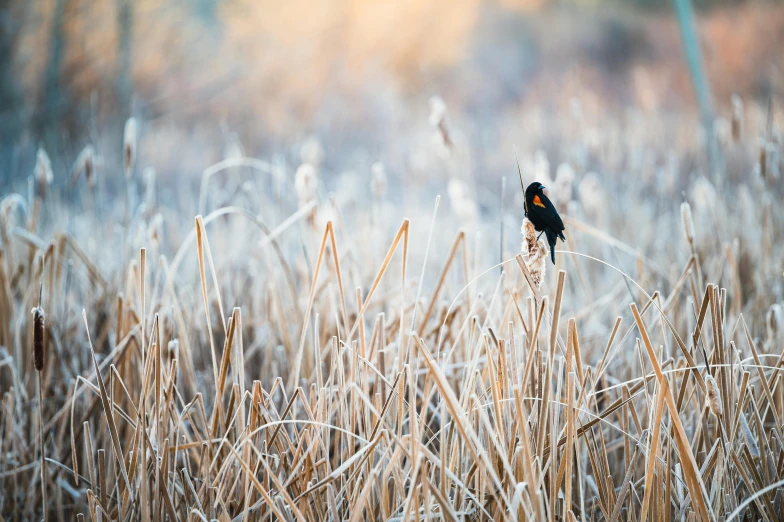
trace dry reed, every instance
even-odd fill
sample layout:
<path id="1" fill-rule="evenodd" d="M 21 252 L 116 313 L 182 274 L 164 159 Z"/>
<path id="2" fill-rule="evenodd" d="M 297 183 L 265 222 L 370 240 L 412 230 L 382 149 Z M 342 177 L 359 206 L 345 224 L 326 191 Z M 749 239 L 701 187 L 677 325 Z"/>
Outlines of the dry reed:
<path id="1" fill-rule="evenodd" d="M 599 175 L 586 176 L 577 185 L 585 216 L 568 214 L 576 244 L 568 252 L 570 272 L 546 273 L 547 249 L 528 220 L 523 220 L 520 253 L 496 267 L 497 243 L 488 248 L 474 237 L 486 227 L 478 211 L 469 216 L 475 230 L 454 230 L 444 239 L 435 211 L 429 231 L 417 219 L 403 220 L 392 235 L 374 221 L 378 242 L 365 241 L 352 215 L 296 235 L 299 223 L 310 218 L 319 185 L 314 166 L 304 162 L 292 182 L 289 206 L 261 194 L 259 208 L 280 210 L 272 227 L 236 201 L 256 194 L 238 191 L 230 206 L 210 211 L 209 204 L 231 198 L 206 182 L 212 174 L 226 171 L 221 186 L 241 185 L 245 165 L 260 175 L 270 174 L 267 163 L 240 157 L 205 170 L 194 222 L 165 206 L 160 184 L 145 176 L 145 190 L 128 244 L 140 257 L 125 263 L 105 254 L 113 245 L 36 225 L 25 198 L 3 198 L 0 228 L 0 340 L 12 349 L 0 351 L 0 514 L 3 519 L 152 520 L 529 520 L 608 521 L 779 519 L 784 465 L 780 299 L 769 303 L 782 251 L 771 241 L 771 261 L 745 242 L 713 249 L 702 206 L 716 189 L 700 181 L 693 207 L 684 202 L 679 211 L 687 247 L 669 234 L 654 243 L 672 263 L 663 269 L 632 245 L 581 219 L 611 212 L 598 202 Z M 385 198 L 386 175 L 374 164 L 369 190 L 375 203 Z M 123 165 L 127 173 L 137 160 L 135 142 L 125 140 Z M 557 175 L 564 192 L 574 184 L 573 173 L 563 166 Z M 534 154 L 531 161 L 539 173 L 550 175 L 546 155 Z M 33 371 L 38 375 L 38 415 L 26 406 L 34 393 Z M 613 255 L 629 256 L 638 273 L 626 272 Z M 453 199 L 479 199 L 464 184 Z M 782 213 L 770 206 L 771 238 Z M 323 151 L 302 150 L 308 161 L 320 162 Z M 46 280 L 46 298 L 28 314 Z M 665 215 L 671 224 L 678 220 L 677 203 Z M 55 207 L 56 189 L 41 203 Z M 33 347 L 32 359 L 15 344 Z M 91 233 L 100 234 L 101 224 L 91 221 Z M 384 243 L 386 256 L 369 249 Z"/>

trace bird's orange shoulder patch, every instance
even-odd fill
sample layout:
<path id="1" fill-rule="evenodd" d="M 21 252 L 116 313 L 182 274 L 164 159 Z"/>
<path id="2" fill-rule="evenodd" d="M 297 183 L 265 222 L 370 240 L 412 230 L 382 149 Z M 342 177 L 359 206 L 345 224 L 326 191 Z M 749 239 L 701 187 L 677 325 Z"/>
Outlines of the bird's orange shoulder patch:
<path id="1" fill-rule="evenodd" d="M 546 208 L 544 204 L 542 202 L 538 195 L 535 195 L 532 201 L 534 203 L 532 204 L 539 206 L 543 208 Z"/>

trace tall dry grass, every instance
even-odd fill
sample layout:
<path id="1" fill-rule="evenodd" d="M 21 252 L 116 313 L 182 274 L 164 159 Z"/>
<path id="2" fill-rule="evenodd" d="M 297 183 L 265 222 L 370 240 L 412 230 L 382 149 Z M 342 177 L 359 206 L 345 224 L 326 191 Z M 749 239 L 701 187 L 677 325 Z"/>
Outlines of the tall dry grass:
<path id="1" fill-rule="evenodd" d="M 326 194 L 313 164 L 294 165 L 278 198 L 275 164 L 239 156 L 205 169 L 198 194 L 167 192 L 151 174 L 143 191 L 133 168 L 145 160 L 127 145 L 125 140 L 124 165 L 99 172 L 128 185 L 120 197 L 82 180 L 60 194 L 43 160 L 33 179 L 39 188 L 26 196 L 9 192 L 0 203 L 0 514 L 3 520 L 386 520 L 779 520 L 782 515 L 784 462 L 781 326 L 782 212 L 774 201 L 779 179 L 752 173 L 692 178 L 684 205 L 674 188 L 666 189 L 667 165 L 652 178 L 645 163 L 625 162 L 635 180 L 614 187 L 615 152 L 609 147 L 592 166 L 561 167 L 579 193 L 560 202 L 568 233 L 555 267 L 548 267 L 546 248 L 524 224 L 523 251 L 497 264 L 497 213 L 471 214 L 472 230 L 455 230 L 462 208 L 426 208 L 404 220 L 386 202 L 389 179 L 379 163 L 366 174 L 365 198 L 341 200 L 341 193 Z M 723 144 L 729 162 L 756 162 L 757 141 L 747 133 Z M 550 175 L 546 154 L 525 145 L 523 176 Z M 632 130 L 623 139 L 632 150 L 644 150 L 647 137 Z M 475 206 L 482 193 L 462 189 L 459 204 Z M 523 212 L 517 203 L 500 219 L 520 224 Z M 674 151 L 683 163 L 700 154 L 688 145 Z M 195 220 L 187 201 L 198 201 Z M 633 240 L 619 239 L 635 226 Z M 770 137 L 765 147 L 781 147 Z"/>

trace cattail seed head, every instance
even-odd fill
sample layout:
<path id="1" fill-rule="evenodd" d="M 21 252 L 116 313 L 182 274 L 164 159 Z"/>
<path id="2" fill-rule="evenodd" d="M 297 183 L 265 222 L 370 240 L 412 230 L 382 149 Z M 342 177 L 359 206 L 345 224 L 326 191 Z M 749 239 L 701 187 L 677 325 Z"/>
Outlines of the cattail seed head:
<path id="1" fill-rule="evenodd" d="M 168 344 L 168 355 L 170 361 L 178 358 L 179 346 L 179 341 L 176 339 L 171 339 Z"/>
<path id="2" fill-rule="evenodd" d="M 578 187 L 580 203 L 587 214 L 594 217 L 599 215 L 604 208 L 604 198 L 600 178 L 595 172 L 588 172 L 583 178 Z"/>
<path id="3" fill-rule="evenodd" d="M 573 185 L 576 175 L 574 168 L 568 163 L 560 163 L 556 171 L 556 176 L 554 181 L 558 204 L 565 208 L 572 199 Z"/>
<path id="4" fill-rule="evenodd" d="M 706 403 L 713 414 L 719 417 L 723 414 L 723 409 L 721 399 L 720 391 L 716 381 L 712 375 L 708 374 L 705 378 L 706 390 Z"/>
<path id="5" fill-rule="evenodd" d="M 732 118 L 731 123 L 732 137 L 735 142 L 739 142 L 742 133 L 743 111 L 743 101 L 737 94 L 733 94 L 731 98 L 732 108 Z"/>
<path id="6" fill-rule="evenodd" d="M 151 243 L 157 247 L 160 245 L 162 239 L 163 231 L 163 217 L 161 213 L 156 213 L 152 218 L 149 223 L 148 228 L 148 238 Z"/>
<path id="7" fill-rule="evenodd" d="M 547 248 L 543 242 L 537 239 L 537 233 L 533 224 L 528 218 L 524 218 L 522 224 L 521 231 L 524 237 L 521 247 L 521 251 L 526 258 L 525 263 L 532 277 L 534 283 L 539 287 L 544 278 L 546 269 L 548 253 Z"/>
<path id="8" fill-rule="evenodd" d="M 295 188 L 298 198 L 300 207 L 303 206 L 316 197 L 317 186 L 318 182 L 316 170 L 310 163 L 303 163 L 297 170 L 295 176 Z"/>
<path id="9" fill-rule="evenodd" d="M 467 183 L 457 178 L 453 178 L 448 182 L 447 191 L 451 206 L 463 225 L 468 226 L 473 226 L 478 221 L 478 209 L 476 203 L 472 197 L 472 192 Z"/>
<path id="10" fill-rule="evenodd" d="M 325 150 L 320 140 L 316 137 L 310 137 L 304 141 L 300 148 L 300 158 L 302 162 L 318 167 L 322 164 L 325 156 Z"/>
<path id="11" fill-rule="evenodd" d="M 691 207 L 688 202 L 683 202 L 681 205 L 681 218 L 684 234 L 685 237 L 690 246 L 693 246 L 694 240 L 694 227 L 692 214 Z"/>
<path id="12" fill-rule="evenodd" d="M 130 177 L 132 172 L 133 165 L 135 161 L 137 150 L 137 124 L 135 118 L 130 117 L 126 122 L 124 129 L 123 150 L 124 148 L 124 162 L 126 177 Z"/>
<path id="13" fill-rule="evenodd" d="M 446 119 L 447 109 L 445 102 L 441 97 L 436 95 L 430 98 L 429 103 L 430 111 L 429 122 L 438 130 L 438 136 L 442 144 L 447 148 L 451 148 L 452 144 L 452 141 Z"/>
<path id="14" fill-rule="evenodd" d="M 384 166 L 381 162 L 375 162 L 371 168 L 372 173 L 371 186 L 371 191 L 374 199 L 381 200 L 385 193 L 387 182 L 387 178 Z"/>
<path id="15" fill-rule="evenodd" d="M 760 174 L 763 179 L 767 177 L 767 145 L 763 142 L 760 147 L 759 154 L 759 170 Z"/>
<path id="16" fill-rule="evenodd" d="M 39 372 L 43 371 L 45 360 L 44 330 L 45 316 L 44 310 L 39 306 L 31 310 L 34 320 L 33 337 L 34 363 L 35 369 Z"/>
<path id="17" fill-rule="evenodd" d="M 295 189 L 298 199 L 298 206 L 301 208 L 305 206 L 312 200 L 316 198 L 318 185 L 318 178 L 316 169 L 310 163 L 303 163 L 297 170 L 295 176 Z M 308 220 L 311 225 L 316 225 L 316 208 L 314 207 L 308 216 Z"/>
<path id="18" fill-rule="evenodd" d="M 430 114 L 429 118 L 430 124 L 436 127 L 442 122 L 446 115 L 447 109 L 446 105 L 443 99 L 440 96 L 437 95 L 430 97 L 429 102 Z"/>
<path id="19" fill-rule="evenodd" d="M 770 340 L 774 339 L 784 324 L 784 310 L 780 304 L 776 303 L 771 306 L 767 315 L 767 331 L 768 339 Z"/>
<path id="20" fill-rule="evenodd" d="M 92 145 L 87 145 L 82 150 L 77 157 L 72 169 L 71 180 L 72 184 L 76 182 L 79 176 L 83 171 L 87 185 L 89 186 L 93 186 L 95 182 L 94 178 L 95 162 L 95 151 Z"/>
<path id="21" fill-rule="evenodd" d="M 52 183 L 54 178 L 50 159 L 44 148 L 39 148 L 36 157 L 36 163 L 34 171 L 34 176 L 38 198 L 44 199 L 45 197 L 48 186 Z"/>

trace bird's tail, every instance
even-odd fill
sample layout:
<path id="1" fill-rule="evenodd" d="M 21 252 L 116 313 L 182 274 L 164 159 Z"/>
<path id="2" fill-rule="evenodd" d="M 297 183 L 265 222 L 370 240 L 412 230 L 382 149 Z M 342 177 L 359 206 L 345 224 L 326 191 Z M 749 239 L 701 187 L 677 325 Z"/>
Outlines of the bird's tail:
<path id="1" fill-rule="evenodd" d="M 548 229 L 544 232 L 546 233 L 548 243 L 550 247 L 551 259 L 553 264 L 555 264 L 555 248 L 558 236 L 553 230 Z"/>

